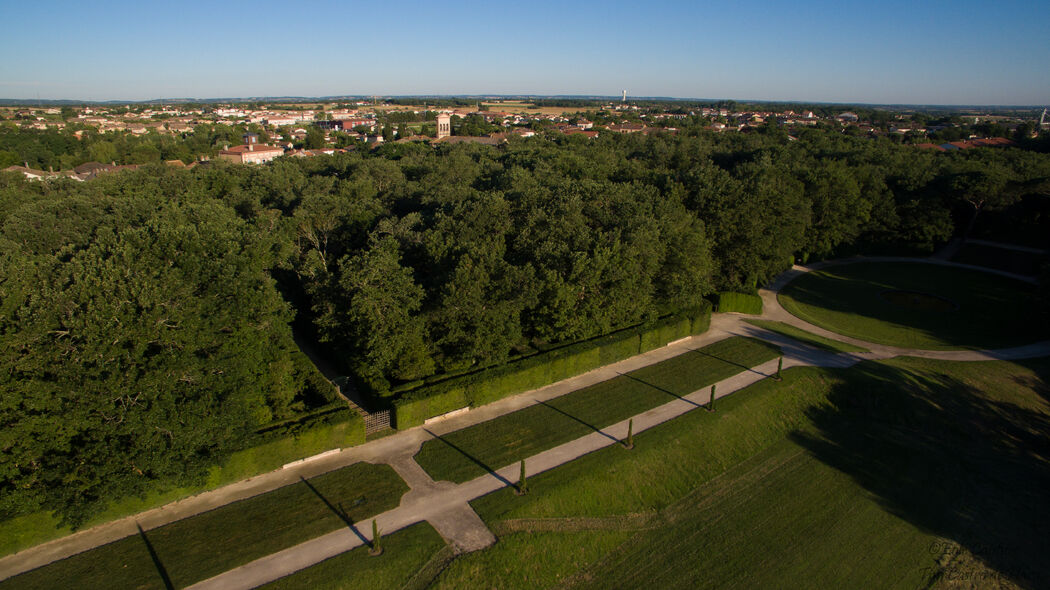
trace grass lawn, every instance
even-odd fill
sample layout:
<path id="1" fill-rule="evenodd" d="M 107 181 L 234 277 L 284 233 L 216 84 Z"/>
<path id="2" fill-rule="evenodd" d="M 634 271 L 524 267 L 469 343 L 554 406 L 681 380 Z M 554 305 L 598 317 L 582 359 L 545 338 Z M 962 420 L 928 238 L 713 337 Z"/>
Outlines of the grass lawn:
<path id="1" fill-rule="evenodd" d="M 1038 298 L 1033 286 L 992 274 L 925 263 L 878 263 L 860 262 L 808 273 L 793 280 L 779 294 L 780 303 L 791 313 L 809 322 L 835 332 L 874 343 L 923 349 L 996 348 L 1027 344 L 1045 339 L 1048 335 L 1048 309 Z M 892 291 L 913 293 L 924 302 L 947 302 L 943 309 L 921 303 L 912 306 L 889 302 L 884 295 Z"/>
<path id="2" fill-rule="evenodd" d="M 748 323 L 793 339 L 817 348 L 831 352 L 839 353 L 848 352 L 868 352 L 868 349 L 847 343 L 834 340 L 821 336 L 782 322 L 765 320 L 744 319 Z"/>
<path id="3" fill-rule="evenodd" d="M 367 588 L 371 590 L 399 590 L 440 550 L 445 546 L 445 542 L 428 523 L 420 523 L 383 537 L 384 553 L 374 558 L 368 554 L 368 547 L 363 546 L 261 587 L 267 590 L 299 589 L 326 590 L 354 589 Z"/>
<path id="4" fill-rule="evenodd" d="M 724 340 L 695 351 L 688 352 L 671 359 L 577 391 L 426 442 L 416 456 L 416 460 L 436 480 L 465 481 L 564 443 L 662 404 L 779 356 L 780 349 L 756 340 L 737 337 Z"/>
<path id="5" fill-rule="evenodd" d="M 889 513 L 851 481 L 850 477 L 811 457 L 787 440 L 698 489 L 693 495 L 673 507 L 673 520 L 662 527 L 639 533 L 587 569 L 575 587 L 588 588 L 740 588 L 815 587 L 830 588 L 923 587 L 936 560 L 928 551 L 938 538 Z"/>
<path id="6" fill-rule="evenodd" d="M 165 588 L 165 576 L 179 588 L 213 576 L 258 558 L 345 526 L 345 521 L 334 510 L 341 510 L 353 522 L 396 507 L 408 488 L 390 466 L 360 463 L 228 505 L 85 552 L 1 582 L 0 588 Z"/>
<path id="7" fill-rule="evenodd" d="M 738 587 L 921 587 L 939 575 L 932 587 L 993 586 L 1004 580 L 1021 587 L 1050 587 L 1050 564 L 1043 558 L 1050 547 L 1050 508 L 1044 500 L 1050 481 L 1050 361 L 955 363 L 922 359 L 898 359 L 842 369 L 797 368 L 784 371 L 784 382 L 762 381 L 721 401 L 716 413 L 695 411 L 636 436 L 635 451 L 609 447 L 530 479 L 530 494 L 520 497 L 504 489 L 472 502 L 487 522 L 543 517 L 545 534 L 576 534 L 578 517 L 649 513 L 656 528 L 636 532 L 614 549 L 600 548 L 601 556 L 571 575 L 575 586 L 612 588 L 648 586 L 677 588 Z M 543 561 L 528 554 L 503 553 L 502 572 L 527 571 Z M 551 531 L 555 524 L 564 518 L 564 533 Z M 481 553 L 470 560 L 484 563 Z"/>
<path id="8" fill-rule="evenodd" d="M 497 544 L 488 549 L 459 557 L 436 579 L 430 590 L 457 590 L 465 588 L 498 588 L 502 590 L 548 588 L 554 587 L 561 580 L 616 548 L 630 537 L 630 532 L 615 531 L 586 531 L 555 533 L 515 533 L 501 537 Z M 636 588 L 646 587 L 639 584 Z"/>

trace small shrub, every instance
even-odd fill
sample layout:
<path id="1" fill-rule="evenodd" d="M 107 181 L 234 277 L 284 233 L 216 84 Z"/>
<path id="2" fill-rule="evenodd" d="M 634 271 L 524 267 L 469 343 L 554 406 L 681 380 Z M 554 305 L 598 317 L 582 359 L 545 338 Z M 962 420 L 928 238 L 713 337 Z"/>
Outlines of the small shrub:
<path id="1" fill-rule="evenodd" d="M 374 518 L 372 521 L 372 538 L 371 547 L 368 553 L 372 556 L 378 556 L 383 553 L 383 549 L 381 541 L 381 534 L 378 528 L 377 522 Z"/>
<path id="2" fill-rule="evenodd" d="M 516 495 L 523 495 L 527 493 L 527 484 L 525 462 L 523 458 L 520 462 L 520 471 L 519 480 L 516 491 Z"/>

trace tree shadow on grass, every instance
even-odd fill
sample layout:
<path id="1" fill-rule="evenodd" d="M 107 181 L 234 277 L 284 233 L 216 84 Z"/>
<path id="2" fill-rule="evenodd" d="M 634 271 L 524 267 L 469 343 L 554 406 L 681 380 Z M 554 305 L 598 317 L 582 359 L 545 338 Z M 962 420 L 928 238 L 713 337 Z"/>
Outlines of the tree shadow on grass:
<path id="1" fill-rule="evenodd" d="M 690 352 L 723 362 L 741 368 L 745 370 L 768 378 L 770 375 L 757 370 L 744 364 L 715 355 L 709 353 L 701 349 L 690 349 Z"/>
<path id="2" fill-rule="evenodd" d="M 347 513 L 343 508 L 341 504 L 335 505 L 330 501 L 306 479 L 300 476 L 300 479 L 325 505 L 331 511 L 344 522 L 349 529 L 368 547 L 372 547 L 372 543 L 361 533 Z"/>
<path id="3" fill-rule="evenodd" d="M 140 536 L 146 547 L 151 559 L 159 574 L 166 590 L 174 590 L 175 586 L 172 582 L 168 573 L 142 527 L 136 521 L 136 527 Z"/>
<path id="4" fill-rule="evenodd" d="M 540 400 L 535 400 L 538 404 L 548 408 L 574 421 L 615 442 L 621 442 L 616 438 L 603 431 L 599 428 L 550 404 Z"/>
<path id="5" fill-rule="evenodd" d="M 951 562 L 939 574 L 944 581 L 960 575 L 979 586 L 990 584 L 994 576 L 1004 577 L 1025 588 L 1050 588 L 1050 501 L 1050 414 L 992 398 L 953 377 L 927 371 L 918 372 L 876 363 L 863 363 L 842 374 L 844 381 L 830 392 L 828 404 L 812 408 L 807 415 L 815 429 L 793 433 L 792 438 L 821 461 L 851 476 L 857 483 L 873 494 L 885 509 L 925 531 L 953 540 L 990 569 L 964 572 L 954 571 Z M 1045 390 L 1050 371 L 1043 370 L 1040 387 Z"/>
<path id="6" fill-rule="evenodd" d="M 508 486 L 515 487 L 517 486 L 499 474 L 492 468 L 462 448 L 443 437 L 425 428 L 423 430 L 435 439 L 440 441 L 459 453 L 476 465 L 501 482 Z"/>
<path id="7" fill-rule="evenodd" d="M 699 408 L 703 406 L 669 390 L 646 381 L 627 373 L 618 373 L 618 375 L 642 384 L 646 386 L 667 394 L 684 402 Z"/>

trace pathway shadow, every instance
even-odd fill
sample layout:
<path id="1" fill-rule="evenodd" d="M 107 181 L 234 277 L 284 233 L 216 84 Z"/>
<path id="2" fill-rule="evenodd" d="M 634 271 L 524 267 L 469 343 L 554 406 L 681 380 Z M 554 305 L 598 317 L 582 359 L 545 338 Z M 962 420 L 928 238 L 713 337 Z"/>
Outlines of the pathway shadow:
<path id="1" fill-rule="evenodd" d="M 615 437 L 614 437 L 603 431 L 599 428 L 554 406 L 541 400 L 535 400 L 538 404 L 546 407 L 585 426 L 590 429 L 615 442 L 619 443 L 621 441 Z"/>
<path id="2" fill-rule="evenodd" d="M 826 367 L 846 367 L 856 363 L 858 359 L 854 353 L 846 352 L 841 353 L 823 349 L 816 345 L 800 341 L 788 336 L 750 324 L 744 324 L 737 330 L 731 331 L 730 334 L 761 340 L 778 346 L 781 350 L 784 357 L 790 357 L 803 364 Z"/>
<path id="3" fill-rule="evenodd" d="M 950 539 L 977 559 L 959 557 L 940 570 L 941 580 L 965 579 L 979 587 L 993 584 L 996 578 L 1007 578 L 1023 588 L 1050 588 L 1050 502 L 1050 416 L 1037 396 L 1035 404 L 1018 405 L 989 395 L 958 379 L 930 371 L 916 372 L 881 364 L 863 363 L 840 375 L 844 380 L 829 393 L 829 403 L 811 408 L 807 413 L 813 427 L 793 434 L 792 438 L 820 460 L 846 474 L 872 494 L 885 509 L 925 531 Z M 1036 367 L 1040 383 L 1026 383 L 1040 394 L 1050 381 L 1050 364 L 1043 361 Z"/>
<path id="4" fill-rule="evenodd" d="M 372 547 L 372 542 L 365 537 L 355 525 L 353 521 L 349 516 L 347 512 L 343 509 L 341 504 L 337 506 L 333 504 L 318 490 L 306 479 L 299 475 L 300 479 L 326 506 L 330 510 L 343 521 L 350 530 L 368 547 Z"/>
<path id="5" fill-rule="evenodd" d="M 703 407 L 703 405 L 689 400 L 684 397 L 669 390 L 646 381 L 638 378 L 628 373 L 616 373 L 621 376 L 637 382 L 654 389 L 667 394 L 684 402 L 692 405 L 695 407 Z"/>
<path id="6" fill-rule="evenodd" d="M 506 485 L 517 488 L 517 486 L 499 474 L 492 468 L 457 445 L 443 437 L 425 428 L 422 429 L 429 434 L 429 435 L 447 445 L 454 450 L 461 454 L 469 460 Z"/>
<path id="7" fill-rule="evenodd" d="M 166 590 L 174 590 L 175 587 L 171 580 L 169 575 L 142 527 L 136 521 L 136 527 L 140 536 L 146 547 L 151 559 L 159 574 Z"/>

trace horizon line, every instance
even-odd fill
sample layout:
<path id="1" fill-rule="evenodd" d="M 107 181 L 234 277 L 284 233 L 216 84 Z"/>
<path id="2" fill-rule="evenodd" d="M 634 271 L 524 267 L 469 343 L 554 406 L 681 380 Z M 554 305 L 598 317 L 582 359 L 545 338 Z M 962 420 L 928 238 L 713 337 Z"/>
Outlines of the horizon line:
<path id="1" fill-rule="evenodd" d="M 464 99 L 496 99 L 519 98 L 542 99 L 606 100 L 622 103 L 622 95 L 560 94 L 504 94 L 486 93 L 464 94 L 409 93 L 405 94 L 352 94 L 313 96 L 281 95 L 229 97 L 174 97 L 143 99 L 98 99 L 94 100 L 61 98 L 0 98 L 0 106 L 16 106 L 47 102 L 52 103 L 85 104 L 148 104 L 170 102 L 231 102 L 330 101 L 354 99 L 403 99 L 407 98 Z M 745 104 L 782 104 L 881 107 L 989 108 L 1037 109 L 1046 106 L 1039 104 L 962 104 L 940 103 L 876 103 L 810 100 L 715 98 L 658 96 L 628 96 L 627 102 L 636 101 L 694 102 L 713 103 L 729 101 Z"/>

